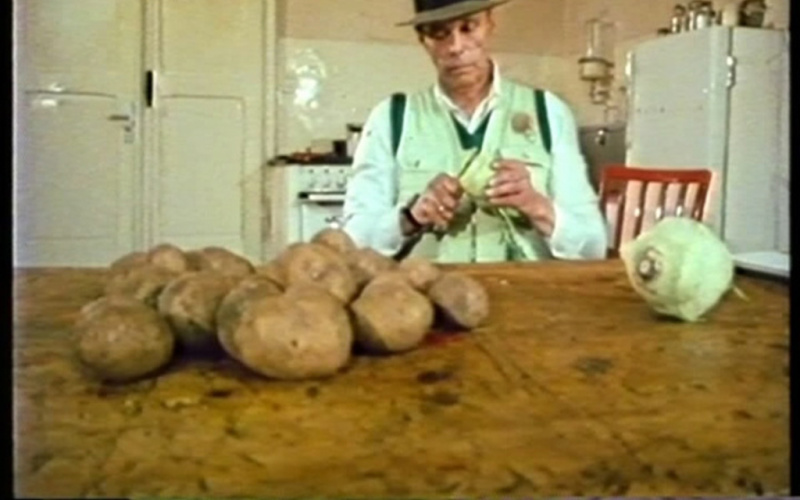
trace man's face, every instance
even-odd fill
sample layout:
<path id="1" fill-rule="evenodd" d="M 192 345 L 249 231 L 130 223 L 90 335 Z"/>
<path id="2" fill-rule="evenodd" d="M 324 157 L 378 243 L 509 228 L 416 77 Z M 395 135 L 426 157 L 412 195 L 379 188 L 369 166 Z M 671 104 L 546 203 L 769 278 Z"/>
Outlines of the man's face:
<path id="1" fill-rule="evenodd" d="M 421 27 L 419 38 L 432 60 L 437 69 L 441 83 L 447 88 L 457 88 L 473 84 L 481 79 L 490 66 L 487 44 L 494 27 L 494 22 L 490 11 L 485 11 L 461 19 L 437 23 L 432 23 Z"/>

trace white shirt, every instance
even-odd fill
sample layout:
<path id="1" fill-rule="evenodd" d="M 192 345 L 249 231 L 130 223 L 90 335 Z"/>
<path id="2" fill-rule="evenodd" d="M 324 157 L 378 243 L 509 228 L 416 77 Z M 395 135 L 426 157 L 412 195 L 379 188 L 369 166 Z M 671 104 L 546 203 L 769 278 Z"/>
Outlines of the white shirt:
<path id="1" fill-rule="evenodd" d="M 369 246 L 389 257 L 399 251 L 405 239 L 401 230 L 399 214 L 403 201 L 397 199 L 399 165 L 394 157 L 391 144 L 390 100 L 386 98 L 374 108 L 365 123 L 361 138 L 354 154 L 352 174 L 348 184 L 344 208 L 344 228 L 359 246 Z M 607 236 L 605 221 L 599 208 L 597 195 L 589 182 L 586 163 L 580 151 L 574 118 L 566 104 L 550 92 L 545 92 L 545 99 L 552 140 L 551 199 L 556 213 L 552 235 L 545 239 L 554 257 L 562 259 L 604 259 L 606 254 Z M 489 94 L 470 117 L 458 108 L 444 93 L 437 83 L 434 89 L 435 97 L 450 110 L 454 117 L 472 133 L 478 128 L 485 117 L 495 109 L 501 91 L 499 69 L 495 63 L 493 83 Z"/>

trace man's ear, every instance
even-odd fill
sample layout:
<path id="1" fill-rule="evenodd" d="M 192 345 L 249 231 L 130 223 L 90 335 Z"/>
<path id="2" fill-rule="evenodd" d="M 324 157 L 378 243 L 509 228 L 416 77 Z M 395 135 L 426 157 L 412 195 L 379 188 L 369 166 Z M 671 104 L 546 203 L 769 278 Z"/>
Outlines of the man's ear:
<path id="1" fill-rule="evenodd" d="M 487 26 L 488 24 L 488 31 L 490 34 L 494 31 L 495 25 L 495 21 L 493 15 L 493 9 L 488 9 L 490 10 L 485 11 Z"/>

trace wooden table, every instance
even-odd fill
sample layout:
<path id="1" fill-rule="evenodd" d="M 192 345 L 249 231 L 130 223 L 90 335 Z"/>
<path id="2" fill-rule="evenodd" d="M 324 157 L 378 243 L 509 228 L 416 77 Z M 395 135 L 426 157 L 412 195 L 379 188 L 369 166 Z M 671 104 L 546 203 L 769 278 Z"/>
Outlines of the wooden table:
<path id="1" fill-rule="evenodd" d="M 629 286 L 620 261 L 578 263 L 478 265 L 458 267 L 484 282 L 492 299 L 489 325 L 444 344 L 429 344 L 411 353 L 387 358 L 357 357 L 338 377 L 322 382 L 277 382 L 260 378 L 227 359 L 215 361 L 178 360 L 159 377 L 124 386 L 102 386 L 84 377 L 72 358 L 69 330 L 80 306 L 101 294 L 105 272 L 93 269 L 29 270 L 15 272 L 14 350 L 16 494 L 26 496 L 57 496 L 310 497 L 491 497 L 650 495 L 787 494 L 789 482 L 788 286 L 751 277 L 738 277 L 738 286 L 750 297 L 748 302 L 730 293 L 704 323 L 686 324 L 656 318 Z"/>

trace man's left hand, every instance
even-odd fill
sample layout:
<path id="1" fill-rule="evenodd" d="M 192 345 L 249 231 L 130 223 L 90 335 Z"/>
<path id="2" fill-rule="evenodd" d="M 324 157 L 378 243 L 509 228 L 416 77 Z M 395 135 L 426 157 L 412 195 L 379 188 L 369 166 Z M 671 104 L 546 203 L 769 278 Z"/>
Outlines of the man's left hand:
<path id="1" fill-rule="evenodd" d="M 486 195 L 490 204 L 496 207 L 507 207 L 514 208 L 527 217 L 533 226 L 545 236 L 551 236 L 555 221 L 555 215 L 552 202 L 532 186 L 529 174 L 529 164 L 517 160 L 501 159 L 492 164 L 495 174 L 492 178 L 486 191 Z M 532 168 L 542 168 L 537 165 L 532 165 Z"/>

